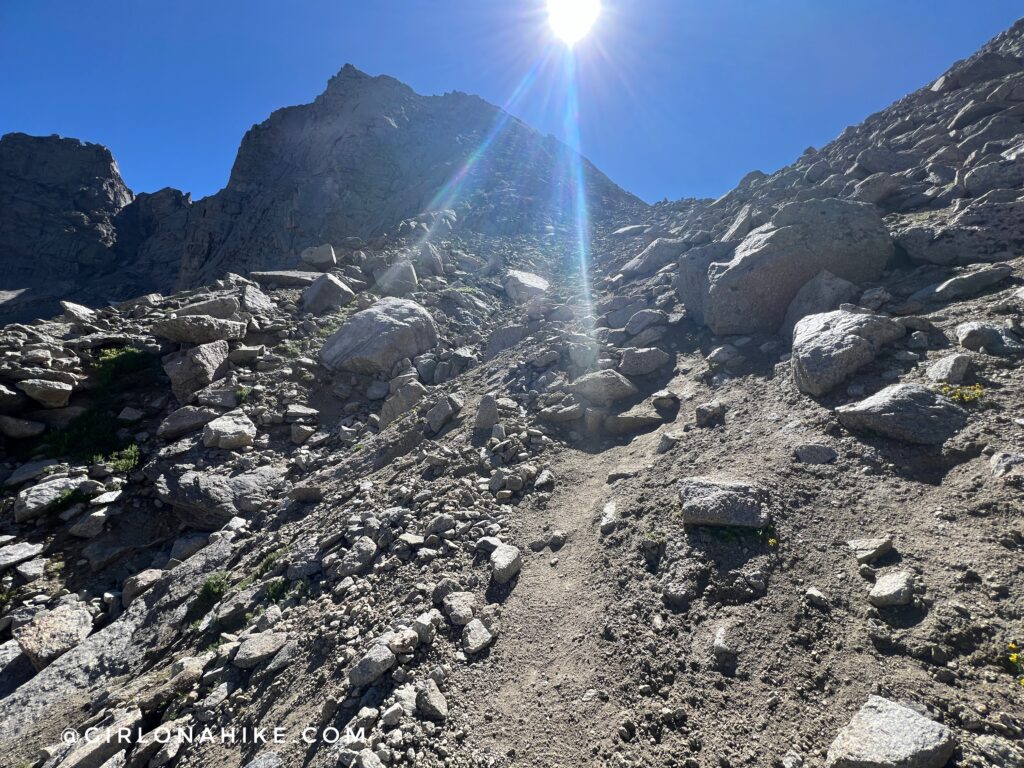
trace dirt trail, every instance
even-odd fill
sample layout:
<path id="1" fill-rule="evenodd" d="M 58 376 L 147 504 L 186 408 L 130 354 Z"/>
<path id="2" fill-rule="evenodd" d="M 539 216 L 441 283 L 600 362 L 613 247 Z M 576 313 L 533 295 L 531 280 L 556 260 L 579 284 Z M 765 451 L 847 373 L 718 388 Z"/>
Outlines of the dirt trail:
<path id="1" fill-rule="evenodd" d="M 499 764 L 512 766 L 543 765 L 553 768 L 593 764 L 593 751 L 615 731 L 622 711 L 616 703 L 617 689 L 624 679 L 617 659 L 601 647 L 607 605 L 616 598 L 594 518 L 605 501 L 614 497 L 614 486 L 606 484 L 608 472 L 636 470 L 649 461 L 657 435 L 652 434 L 595 455 L 567 448 L 552 464 L 557 484 L 546 507 L 523 506 L 522 542 L 540 539 L 545 527 L 566 531 L 570 542 L 557 552 L 524 550 L 524 567 L 513 590 L 503 606 L 502 635 L 490 653 L 488 661 L 460 669 L 452 683 L 471 727 L 468 745 L 507 758 Z"/>

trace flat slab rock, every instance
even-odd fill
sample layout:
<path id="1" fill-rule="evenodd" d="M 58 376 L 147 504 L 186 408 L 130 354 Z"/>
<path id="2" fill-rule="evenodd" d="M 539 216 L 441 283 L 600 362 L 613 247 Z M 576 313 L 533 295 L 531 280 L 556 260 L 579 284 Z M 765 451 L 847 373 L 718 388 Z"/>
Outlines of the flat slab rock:
<path id="1" fill-rule="evenodd" d="M 872 695 L 848 724 L 839 733 L 828 750 L 826 768 L 942 768 L 953 754 L 956 742 L 952 731 L 909 708 L 887 699 Z"/>
<path id="2" fill-rule="evenodd" d="M 733 526 L 750 528 L 761 528 L 768 524 L 770 515 L 766 505 L 766 494 L 761 490 L 747 483 L 716 479 L 708 477 L 691 477 L 680 481 L 679 494 L 682 505 L 682 517 L 685 525 Z"/>
<path id="3" fill-rule="evenodd" d="M 862 401 L 837 408 L 836 413 L 841 424 L 851 430 L 872 432 L 908 443 L 928 445 L 939 445 L 952 437 L 967 424 L 968 413 L 946 398 L 921 385 L 908 383 L 892 385 Z"/>

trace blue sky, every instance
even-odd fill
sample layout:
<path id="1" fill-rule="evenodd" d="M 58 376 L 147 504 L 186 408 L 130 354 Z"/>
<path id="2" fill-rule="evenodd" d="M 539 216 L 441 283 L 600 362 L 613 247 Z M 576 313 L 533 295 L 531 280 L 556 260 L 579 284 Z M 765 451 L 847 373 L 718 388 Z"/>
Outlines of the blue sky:
<path id="1" fill-rule="evenodd" d="M 501 106 L 550 41 L 542 0 L 376 0 L 356 3 L 343 0 L 104 0 L 1 0 L 0 19 L 0 132 L 58 133 L 110 146 L 130 187 L 139 192 L 173 186 L 203 197 L 224 186 L 243 132 L 278 107 L 311 101 L 346 61 L 371 74 L 390 74 L 426 94 L 457 90 L 478 94 Z M 1019 0 L 631 0 L 604 0 L 605 11 L 589 38 L 577 46 L 581 150 L 616 182 L 647 200 L 722 194 L 752 168 L 770 171 L 795 159 L 807 145 L 821 146 L 851 124 L 938 76 L 952 62 L 967 55 L 1023 14 Z M 511 112 L 547 133 L 563 135 L 562 89 L 557 69 L 537 81 Z"/>

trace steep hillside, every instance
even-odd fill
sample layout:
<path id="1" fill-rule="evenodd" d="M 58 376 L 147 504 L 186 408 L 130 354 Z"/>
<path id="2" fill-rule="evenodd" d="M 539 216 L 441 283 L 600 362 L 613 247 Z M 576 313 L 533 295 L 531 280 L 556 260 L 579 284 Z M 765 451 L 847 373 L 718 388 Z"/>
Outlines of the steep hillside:
<path id="1" fill-rule="evenodd" d="M 322 148 L 355 125 L 377 125 L 345 146 L 365 158 L 424 122 L 412 114 L 443 103 L 483 109 L 468 96 L 421 100 L 399 84 L 345 70 L 314 105 L 281 111 L 247 137 L 227 190 L 196 205 L 165 191 L 103 214 L 136 234 L 131 249 L 163 264 L 182 215 L 189 288 L 94 309 L 65 301 L 61 316 L 0 329 L 0 483 L 0 764 L 22 768 L 633 767 L 1011 768 L 1024 765 L 1024 366 L 1024 176 L 1024 21 L 927 86 L 772 175 L 754 172 L 724 198 L 642 206 L 592 172 L 588 265 L 538 169 L 556 160 L 538 144 L 535 163 L 510 142 L 447 207 L 422 204 L 445 174 L 440 160 L 407 154 L 373 174 Z M 359 176 L 362 199 L 327 181 Z M 382 102 L 352 96 L 368 87 Z"/>

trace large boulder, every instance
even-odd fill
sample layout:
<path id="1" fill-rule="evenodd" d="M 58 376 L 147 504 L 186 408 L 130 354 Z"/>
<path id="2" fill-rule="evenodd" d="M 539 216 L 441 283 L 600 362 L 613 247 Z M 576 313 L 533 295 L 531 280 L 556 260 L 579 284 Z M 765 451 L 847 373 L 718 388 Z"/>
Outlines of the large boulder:
<path id="1" fill-rule="evenodd" d="M 415 268 L 410 261 L 402 260 L 374 273 L 375 280 L 382 293 L 391 296 L 405 296 L 418 288 L 418 276 Z"/>
<path id="2" fill-rule="evenodd" d="M 222 415 L 206 424 L 203 433 L 203 446 L 232 450 L 252 445 L 256 436 L 256 427 L 246 414 L 240 408 Z"/>
<path id="3" fill-rule="evenodd" d="M 927 445 L 938 445 L 953 436 L 967 424 L 968 414 L 948 399 L 919 384 L 904 383 L 892 385 L 862 401 L 837 408 L 835 413 L 843 426 L 855 431 L 869 431 L 904 442 Z"/>
<path id="4" fill-rule="evenodd" d="M 874 206 L 838 199 L 827 199 L 790 203 L 782 207 L 769 223 L 752 231 L 736 248 L 728 262 L 708 262 L 704 259 L 714 256 L 714 249 L 681 259 L 678 283 L 688 287 L 684 299 L 691 314 L 717 334 L 753 333 L 781 327 L 789 306 L 803 285 L 824 269 L 847 281 L 858 283 L 878 279 L 895 251 L 887 230 Z"/>
<path id="5" fill-rule="evenodd" d="M 56 508 L 70 499 L 87 484 L 87 478 L 83 475 L 67 477 L 56 477 L 44 480 L 19 492 L 15 499 L 12 510 L 16 522 L 24 522 L 38 517 Z"/>
<path id="6" fill-rule="evenodd" d="M 522 304 L 547 292 L 549 285 L 548 281 L 537 275 L 529 272 L 518 270 L 510 270 L 505 278 L 504 287 L 507 295 L 513 303 Z"/>
<path id="7" fill-rule="evenodd" d="M 597 405 L 604 405 L 636 395 L 638 391 L 636 387 L 620 373 L 610 369 L 605 369 L 581 376 L 572 383 L 569 388 L 571 392 Z"/>
<path id="8" fill-rule="evenodd" d="M 25 379 L 15 385 L 31 398 L 46 408 L 61 408 L 66 406 L 73 390 L 72 386 L 68 383 L 46 379 Z"/>
<path id="9" fill-rule="evenodd" d="M 955 748 L 955 739 L 950 729 L 929 719 L 910 708 L 884 698 L 872 695 L 837 736 L 829 748 L 826 763 L 827 768 L 939 768 L 946 765 Z"/>
<path id="10" fill-rule="evenodd" d="M 355 298 L 355 293 L 343 281 L 331 274 L 325 273 L 304 290 L 302 297 L 303 311 L 318 315 L 343 307 Z"/>
<path id="11" fill-rule="evenodd" d="M 154 486 L 160 500 L 171 505 L 178 517 L 188 526 L 202 530 L 217 530 L 237 516 L 245 516 L 256 511 L 264 499 L 266 492 L 279 487 L 284 473 L 282 469 L 274 466 L 265 466 L 231 477 L 207 471 L 188 469 L 179 470 L 175 468 L 162 472 L 154 466 Z"/>
<path id="12" fill-rule="evenodd" d="M 871 362 L 883 345 L 900 338 L 906 333 L 902 324 L 887 317 L 856 308 L 844 308 L 835 311 L 807 316 L 797 323 L 793 333 L 792 366 L 795 382 L 800 391 L 816 396 L 824 395 L 865 365 Z"/>
<path id="13" fill-rule="evenodd" d="M 858 294 L 858 287 L 849 281 L 838 277 L 827 270 L 823 270 L 802 286 L 788 307 L 780 331 L 781 335 L 790 338 L 797 323 L 806 316 L 830 311 L 845 303 L 852 301 Z"/>
<path id="14" fill-rule="evenodd" d="M 419 304 L 410 300 L 395 298 L 383 298 L 367 309 L 357 313 L 326 341 L 320 351 L 320 361 L 326 368 L 336 371 L 348 371 L 370 375 L 389 374 L 396 363 L 404 358 L 412 358 L 435 347 L 438 342 L 437 328 L 431 315 Z"/>
<path id="15" fill-rule="evenodd" d="M 317 246 L 312 246 L 304 249 L 300 254 L 300 258 L 303 263 L 315 269 L 320 270 L 325 272 L 337 265 L 336 255 L 332 245 L 328 243 Z"/>
<path id="16" fill-rule="evenodd" d="M 229 348 L 227 342 L 222 340 L 180 351 L 165 358 L 163 367 L 171 382 L 172 390 L 178 401 L 184 404 L 190 400 L 193 394 L 223 376 L 226 371 Z"/>

